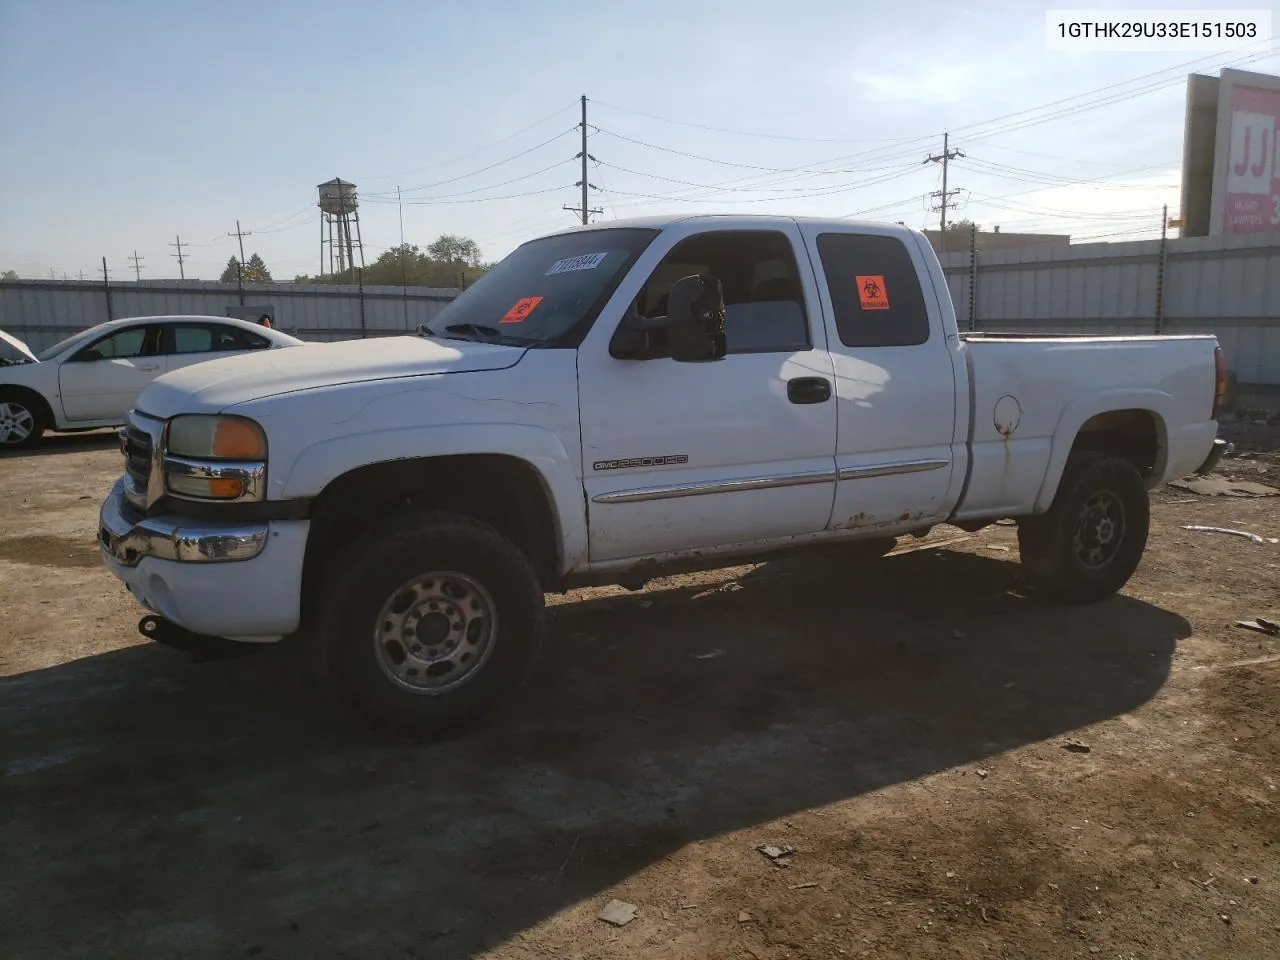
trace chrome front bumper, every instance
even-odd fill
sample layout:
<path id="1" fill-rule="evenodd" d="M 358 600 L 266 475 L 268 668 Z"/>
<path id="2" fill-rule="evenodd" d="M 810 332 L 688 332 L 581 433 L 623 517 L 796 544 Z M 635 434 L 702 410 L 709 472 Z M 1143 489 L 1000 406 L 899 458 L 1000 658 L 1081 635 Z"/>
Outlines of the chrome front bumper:
<path id="1" fill-rule="evenodd" d="M 120 565 L 134 567 L 144 558 L 149 557 L 186 563 L 200 563 L 241 561 L 255 558 L 266 545 L 269 529 L 267 523 L 218 523 L 174 516 L 143 517 L 127 502 L 123 479 L 116 482 L 100 510 L 98 539 L 101 549 Z"/>

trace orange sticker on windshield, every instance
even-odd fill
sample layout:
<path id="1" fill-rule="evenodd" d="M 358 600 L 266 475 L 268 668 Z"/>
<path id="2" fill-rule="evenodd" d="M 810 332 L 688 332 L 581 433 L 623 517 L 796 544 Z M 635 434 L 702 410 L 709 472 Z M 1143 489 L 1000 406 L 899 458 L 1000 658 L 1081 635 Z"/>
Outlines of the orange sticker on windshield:
<path id="1" fill-rule="evenodd" d="M 537 296 L 523 298 L 517 301 L 501 319 L 499 323 L 510 324 L 523 322 L 542 301 L 544 297 Z"/>
<path id="2" fill-rule="evenodd" d="M 886 310 L 890 308 L 888 296 L 883 276 L 856 276 L 856 280 L 861 309 L 866 310 Z"/>

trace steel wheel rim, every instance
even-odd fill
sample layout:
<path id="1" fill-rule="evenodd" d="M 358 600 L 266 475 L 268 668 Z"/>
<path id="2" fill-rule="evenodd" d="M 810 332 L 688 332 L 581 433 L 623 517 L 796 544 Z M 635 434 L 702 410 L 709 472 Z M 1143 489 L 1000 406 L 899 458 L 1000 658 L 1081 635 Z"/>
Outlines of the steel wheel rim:
<path id="1" fill-rule="evenodd" d="M 1081 507 L 1073 539 L 1073 549 L 1076 559 L 1087 569 L 1100 570 L 1112 562 L 1118 554 L 1126 533 L 1126 515 L 1122 499 L 1111 491 L 1097 491 L 1090 496 Z"/>
<path id="2" fill-rule="evenodd" d="M 488 591 L 475 579 L 455 571 L 435 571 L 412 578 L 394 590 L 378 614 L 373 637 L 375 656 L 384 675 L 400 688 L 418 695 L 438 695 L 451 691 L 473 680 L 492 654 L 498 625 L 496 605 Z"/>
<path id="3" fill-rule="evenodd" d="M 18 403 L 10 402 L 2 402 L 0 406 L 0 443 L 18 443 L 28 438 L 34 427 L 34 417 L 30 410 Z"/>

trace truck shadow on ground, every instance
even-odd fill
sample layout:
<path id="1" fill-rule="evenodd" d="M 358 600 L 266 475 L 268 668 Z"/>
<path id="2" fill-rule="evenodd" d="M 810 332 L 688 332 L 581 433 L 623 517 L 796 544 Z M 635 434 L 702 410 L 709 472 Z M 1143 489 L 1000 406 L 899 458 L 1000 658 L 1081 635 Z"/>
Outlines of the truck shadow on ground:
<path id="1" fill-rule="evenodd" d="M 7 762 L 0 802 L 0 841 L 8 852 L 9 935 L 23 956 L 61 956 L 95 936 L 130 956 L 469 956 L 607 888 L 687 844 L 742 829 L 746 846 L 771 838 L 748 828 L 1053 737 L 1128 712 L 1150 699 L 1166 680 L 1176 643 L 1191 632 L 1182 618 L 1128 597 L 1085 608 L 1053 608 L 1020 596 L 1018 565 L 956 552 L 916 552 L 867 566 L 820 556 L 774 561 L 731 583 L 565 602 L 552 607 L 550 637 L 528 682 L 505 715 L 469 737 L 433 745 L 387 744 L 346 727 L 307 684 L 303 651 L 282 649 L 235 661 L 194 666 L 164 648 L 135 647 L 0 681 L 0 756 Z"/>

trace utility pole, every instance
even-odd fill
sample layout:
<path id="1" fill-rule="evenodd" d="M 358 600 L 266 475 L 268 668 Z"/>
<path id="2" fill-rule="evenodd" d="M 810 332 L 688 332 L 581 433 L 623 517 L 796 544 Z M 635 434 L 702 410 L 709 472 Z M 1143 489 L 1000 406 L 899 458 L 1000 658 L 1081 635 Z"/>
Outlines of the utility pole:
<path id="1" fill-rule="evenodd" d="M 180 272 L 180 279 L 185 280 L 184 263 L 183 247 L 190 244 L 185 244 L 180 240 L 180 236 L 176 235 L 174 244 L 169 245 L 177 248 L 177 252 L 174 256 L 178 261 Z"/>
<path id="2" fill-rule="evenodd" d="M 1155 315 L 1155 335 L 1161 335 L 1163 331 L 1164 311 L 1164 295 L 1167 266 L 1167 257 L 1168 239 L 1167 235 L 1168 223 L 1168 205 L 1164 204 L 1162 211 L 1161 236 L 1157 273 Z"/>
<path id="3" fill-rule="evenodd" d="M 108 321 L 114 319 L 113 312 L 113 308 L 106 256 L 102 256 L 102 261 L 103 283 L 106 303 L 107 317 Z"/>
<path id="4" fill-rule="evenodd" d="M 935 191 L 929 195 L 940 199 L 940 252 L 945 252 L 946 246 L 947 212 L 953 194 L 959 194 L 959 190 L 948 190 L 948 164 L 950 160 L 966 156 L 963 152 L 957 149 L 953 150 L 949 148 L 949 132 L 944 132 L 944 149 L 940 155 L 931 155 L 925 158 L 924 163 L 942 163 L 942 187 L 940 191 Z"/>
<path id="5" fill-rule="evenodd" d="M 401 188 L 397 184 L 397 199 L 399 210 L 400 244 L 400 256 L 402 279 L 402 301 L 405 329 L 409 330 L 409 321 L 407 287 L 407 269 L 405 261 L 405 249 L 403 207 L 401 196 Z"/>
<path id="6" fill-rule="evenodd" d="M 588 225 L 590 214 L 603 214 L 603 210 L 589 208 L 589 189 L 598 189 L 588 181 L 588 161 L 596 159 L 588 154 L 587 113 L 587 96 L 581 95 L 581 121 L 579 125 L 581 133 L 581 152 L 577 155 L 581 160 L 581 181 L 575 185 L 581 187 L 581 207 L 564 206 L 563 209 L 579 214 L 583 225 Z"/>
<path id="7" fill-rule="evenodd" d="M 142 260 L 146 258 L 139 257 L 135 249 L 131 257 L 126 258 L 132 260 L 135 273 L 135 281 L 140 283 L 140 269 Z"/>
<path id="8" fill-rule="evenodd" d="M 235 233 L 227 233 L 228 238 L 233 236 L 238 239 L 239 247 L 239 258 L 237 261 L 237 282 L 240 306 L 244 306 L 243 274 L 244 260 L 243 238 L 246 236 L 252 236 L 251 232 L 243 232 L 237 219 Z"/>

